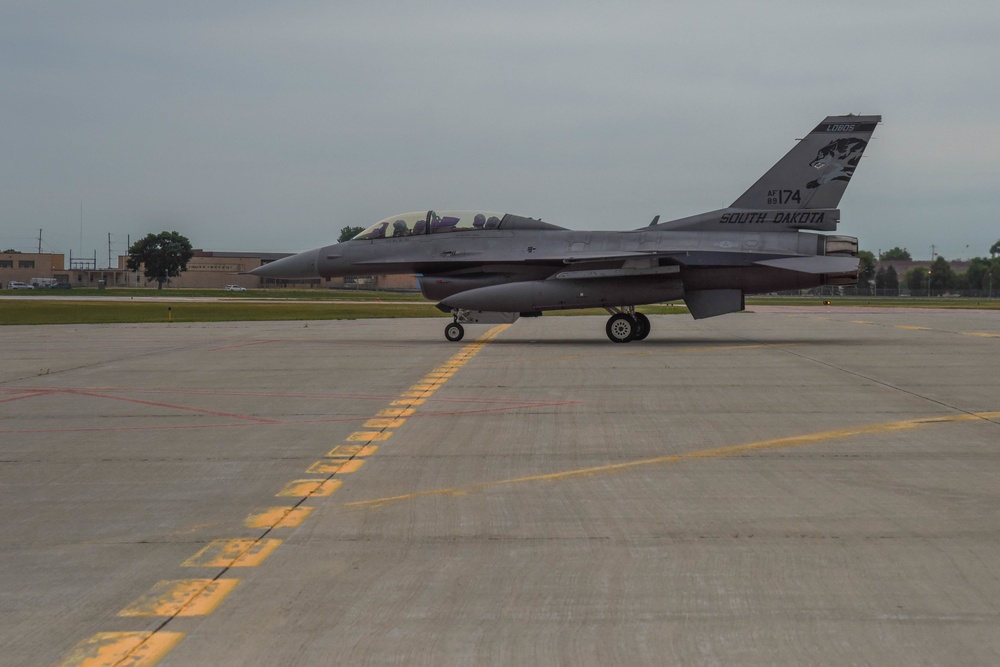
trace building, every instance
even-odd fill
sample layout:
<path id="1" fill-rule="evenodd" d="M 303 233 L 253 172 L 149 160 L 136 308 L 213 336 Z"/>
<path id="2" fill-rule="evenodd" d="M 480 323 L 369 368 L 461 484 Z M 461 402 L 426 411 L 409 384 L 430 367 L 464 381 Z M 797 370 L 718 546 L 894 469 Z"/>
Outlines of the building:
<path id="1" fill-rule="evenodd" d="M 69 273 L 64 270 L 65 258 L 63 254 L 37 253 L 0 253 L 0 286 L 6 288 L 11 281 L 29 283 L 35 278 L 50 279 L 55 279 L 60 282 L 69 282 Z"/>
<path id="2" fill-rule="evenodd" d="M 410 291 L 418 289 L 416 275 L 362 276 L 351 278 L 318 279 L 296 282 L 261 278 L 245 274 L 251 270 L 266 263 L 289 256 L 289 253 L 257 253 L 205 251 L 197 248 L 185 271 L 181 275 L 169 280 L 167 286 L 175 288 L 221 289 L 227 285 L 239 285 L 248 289 L 262 288 L 371 289 Z M 65 256 L 61 254 L 37 253 L 0 253 L 0 286 L 6 289 L 10 281 L 26 283 L 35 281 L 64 283 L 81 288 L 120 287 L 158 288 L 157 281 L 147 281 L 144 274 L 126 269 L 128 256 L 119 256 L 116 268 L 65 268 Z"/>

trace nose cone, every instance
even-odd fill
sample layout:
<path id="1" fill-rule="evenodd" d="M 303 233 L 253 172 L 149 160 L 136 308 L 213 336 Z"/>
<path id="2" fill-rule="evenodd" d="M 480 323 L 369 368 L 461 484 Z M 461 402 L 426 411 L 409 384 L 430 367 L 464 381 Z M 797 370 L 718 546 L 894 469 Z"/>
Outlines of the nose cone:
<path id="1" fill-rule="evenodd" d="M 250 274 L 266 278 L 285 279 L 302 279 L 319 277 L 318 267 L 317 265 L 320 249 L 315 249 L 268 263 L 249 271 Z"/>

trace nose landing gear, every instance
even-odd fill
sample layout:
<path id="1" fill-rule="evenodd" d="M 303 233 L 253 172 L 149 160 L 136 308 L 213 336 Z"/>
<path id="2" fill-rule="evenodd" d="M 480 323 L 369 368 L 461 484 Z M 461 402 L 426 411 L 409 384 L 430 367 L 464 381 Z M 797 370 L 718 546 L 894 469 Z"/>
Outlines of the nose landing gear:
<path id="1" fill-rule="evenodd" d="M 464 336 L 464 327 L 456 321 L 447 325 L 445 329 L 445 336 L 448 341 L 455 342 L 460 341 Z"/>

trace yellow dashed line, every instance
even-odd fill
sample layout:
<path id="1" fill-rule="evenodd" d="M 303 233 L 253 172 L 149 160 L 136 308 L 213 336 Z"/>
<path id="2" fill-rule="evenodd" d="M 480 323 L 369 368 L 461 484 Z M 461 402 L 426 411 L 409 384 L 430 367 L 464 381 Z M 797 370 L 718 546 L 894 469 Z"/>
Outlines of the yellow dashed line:
<path id="1" fill-rule="evenodd" d="M 367 428 L 376 429 L 382 429 L 399 428 L 405 424 L 406 420 L 402 418 L 393 419 L 387 418 L 374 418 L 365 422 L 364 426 Z"/>
<path id="2" fill-rule="evenodd" d="M 225 539 L 215 540 L 211 542 L 193 556 L 182 563 L 182 567 L 254 567 L 259 565 L 283 543 L 281 539 L 271 539 L 259 540 L 251 539 Z"/>
<path id="3" fill-rule="evenodd" d="M 415 398 L 410 399 L 399 399 L 391 401 L 390 406 L 405 406 L 410 407 L 424 404 L 426 399 Z"/>
<path id="4" fill-rule="evenodd" d="M 244 521 L 244 525 L 249 528 L 268 529 L 290 527 L 295 527 L 301 524 L 315 508 L 304 506 L 294 507 L 273 507 L 258 513 L 249 515 Z"/>
<path id="5" fill-rule="evenodd" d="M 323 459 L 313 464 L 305 471 L 310 474 L 346 474 L 356 472 L 364 463 L 364 459 L 336 460 L 338 459 Z"/>
<path id="6" fill-rule="evenodd" d="M 1000 338 L 1000 333 L 976 332 L 958 332 L 964 335 L 973 336 L 977 337 L 981 337 Z"/>
<path id="7" fill-rule="evenodd" d="M 394 431 L 356 431 L 348 436 L 346 440 L 350 442 L 367 442 L 384 441 L 389 439 L 393 435 Z"/>
<path id="8" fill-rule="evenodd" d="M 329 451 L 325 456 L 333 458 L 363 458 L 373 455 L 378 449 L 378 445 L 338 445 Z"/>
<path id="9" fill-rule="evenodd" d="M 896 328 L 904 329 L 905 330 L 924 331 L 931 330 L 927 327 L 916 326 L 906 325 L 895 325 Z"/>
<path id="10" fill-rule="evenodd" d="M 410 416 L 416 411 L 412 408 L 388 408 L 380 411 L 377 414 L 382 417 L 403 417 Z"/>
<path id="11" fill-rule="evenodd" d="M 290 481 L 281 491 L 276 494 L 277 497 L 298 497 L 321 496 L 329 496 L 339 488 L 342 484 L 342 480 L 304 479 Z"/>
<path id="12" fill-rule="evenodd" d="M 379 447 L 368 443 L 387 441 L 406 420 L 427 397 L 446 383 L 451 376 L 477 354 L 487 342 L 510 325 L 500 325 L 429 373 L 366 423 L 365 428 L 348 435 L 347 442 L 362 443 L 333 446 L 324 459 L 313 464 L 307 472 L 331 475 L 355 472 L 364 464 L 365 458 L 375 453 Z M 152 667 L 184 637 L 184 633 L 157 631 L 153 632 L 110 632 L 98 633 L 78 644 L 59 667 Z M 204 615 L 210 613 L 239 583 L 240 579 L 212 579 L 199 578 L 160 581 L 149 591 L 118 614 L 125 617 L 167 617 Z M 182 563 L 182 567 L 249 567 L 259 565 L 283 543 L 281 539 L 220 539 L 212 542 Z M 243 523 L 249 528 L 269 530 L 300 525 L 315 508 L 298 505 L 289 507 L 274 507 L 249 515 Z M 305 498 L 330 495 L 342 485 L 342 479 L 292 479 L 275 496 Z"/>
<path id="13" fill-rule="evenodd" d="M 183 632 L 101 632 L 77 644 L 67 659 L 60 663 L 59 667 L 148 667 L 157 663 L 185 636 Z"/>
<path id="14" fill-rule="evenodd" d="M 218 605 L 239 583 L 239 579 L 183 579 L 170 581 L 160 581 L 147 593 L 117 614 L 125 617 L 176 616 L 197 616 L 210 614 Z"/>

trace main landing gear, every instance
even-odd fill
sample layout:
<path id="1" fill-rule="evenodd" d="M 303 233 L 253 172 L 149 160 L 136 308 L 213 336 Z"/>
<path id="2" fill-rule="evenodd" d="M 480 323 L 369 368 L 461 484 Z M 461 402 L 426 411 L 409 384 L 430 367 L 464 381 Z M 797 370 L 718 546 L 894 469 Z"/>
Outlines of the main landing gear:
<path id="1" fill-rule="evenodd" d="M 611 341 L 617 343 L 626 343 L 635 340 L 643 340 L 649 335 L 651 326 L 648 317 L 641 313 L 636 312 L 634 306 L 619 308 L 606 308 L 612 315 L 609 319 L 606 326 L 606 333 Z"/>

